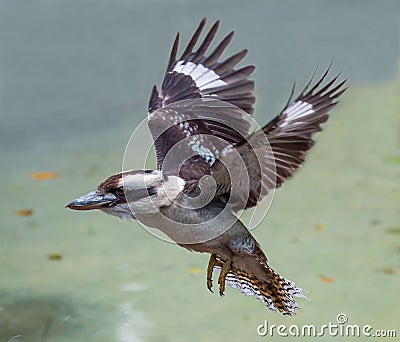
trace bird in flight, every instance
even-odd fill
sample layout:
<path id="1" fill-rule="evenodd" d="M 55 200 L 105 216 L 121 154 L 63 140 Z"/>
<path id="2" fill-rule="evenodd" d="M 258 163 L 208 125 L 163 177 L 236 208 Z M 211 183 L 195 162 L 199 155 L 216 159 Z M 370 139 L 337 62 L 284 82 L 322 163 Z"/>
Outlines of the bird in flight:
<path id="1" fill-rule="evenodd" d="M 259 244 L 238 217 L 243 210 L 254 207 L 269 194 L 282 185 L 304 162 L 306 153 L 314 144 L 313 135 L 321 130 L 321 125 L 328 120 L 330 110 L 336 105 L 338 97 L 345 91 L 345 80 L 339 81 L 337 76 L 327 80 L 330 67 L 315 81 L 315 73 L 302 92 L 293 100 L 294 86 L 289 100 L 281 112 L 262 128 L 255 125 L 252 116 L 255 101 L 253 81 L 249 79 L 256 67 L 252 65 L 236 68 L 237 64 L 247 55 L 246 49 L 224 59 L 220 58 L 233 38 L 232 31 L 209 52 L 219 26 L 219 20 L 214 23 L 199 45 L 199 39 L 206 22 L 204 18 L 181 55 L 177 58 L 179 38 L 179 32 L 174 42 L 161 88 L 153 87 L 148 108 L 148 126 L 154 142 L 157 162 L 157 170 L 135 170 L 123 171 L 109 177 L 93 191 L 72 201 L 67 207 L 76 210 L 99 209 L 104 212 L 121 218 L 138 220 L 146 225 L 157 228 L 181 246 L 191 251 L 211 253 L 207 269 L 207 287 L 211 292 L 213 287 L 213 272 L 218 271 L 219 294 L 224 295 L 226 283 L 246 295 L 253 295 L 271 309 L 286 315 L 294 315 L 300 308 L 294 297 L 305 297 L 303 289 L 281 276 L 270 267 L 266 257 Z"/>

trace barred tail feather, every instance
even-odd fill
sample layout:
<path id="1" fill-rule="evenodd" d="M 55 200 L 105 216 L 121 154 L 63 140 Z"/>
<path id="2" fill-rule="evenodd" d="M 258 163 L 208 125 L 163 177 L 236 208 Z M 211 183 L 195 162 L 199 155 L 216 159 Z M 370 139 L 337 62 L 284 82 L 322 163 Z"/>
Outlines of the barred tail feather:
<path id="1" fill-rule="evenodd" d="M 262 265 L 265 275 L 265 279 L 261 279 L 244 271 L 239 269 L 232 265 L 231 269 L 226 278 L 226 281 L 228 285 L 239 290 L 243 295 L 252 295 L 262 302 L 266 304 L 269 309 L 280 312 L 284 315 L 295 315 L 297 310 L 302 310 L 293 297 L 298 297 L 308 299 L 304 294 L 305 291 L 301 288 L 297 287 L 293 282 L 282 277 L 277 273 L 266 263 L 266 258 L 257 261 Z M 222 260 L 217 257 L 218 265 L 213 268 L 219 271 L 223 264 Z"/>

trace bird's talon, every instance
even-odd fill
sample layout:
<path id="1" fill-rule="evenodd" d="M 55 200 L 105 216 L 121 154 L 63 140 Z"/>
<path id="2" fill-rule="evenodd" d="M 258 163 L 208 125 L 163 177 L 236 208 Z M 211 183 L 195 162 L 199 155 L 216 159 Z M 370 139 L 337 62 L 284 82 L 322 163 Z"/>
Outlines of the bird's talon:
<path id="1" fill-rule="evenodd" d="M 210 292 L 214 293 L 212 289 L 213 284 L 212 283 L 212 275 L 214 267 L 215 266 L 217 265 L 216 255 L 215 254 L 211 254 L 207 269 L 207 288 L 208 288 Z"/>
<path id="2" fill-rule="evenodd" d="M 225 284 L 226 278 L 229 272 L 231 267 L 232 261 L 231 259 L 227 259 L 229 260 L 225 261 L 221 269 L 220 274 L 218 280 L 219 288 L 219 292 L 220 296 L 224 296 L 225 288 Z"/>
<path id="3" fill-rule="evenodd" d="M 222 279 L 221 275 L 222 275 L 222 270 L 220 276 L 218 280 L 219 288 L 219 293 L 221 297 L 224 296 L 225 289 L 225 277 L 227 276 L 223 277 L 224 279 Z"/>
<path id="4" fill-rule="evenodd" d="M 222 298 L 224 295 L 224 290 L 226 289 L 222 289 L 222 291 L 220 286 L 219 294 Z"/>
<path id="5" fill-rule="evenodd" d="M 214 293 L 214 291 L 212 289 L 213 285 L 212 283 L 212 279 L 207 279 L 207 286 L 208 290 L 212 293 Z"/>

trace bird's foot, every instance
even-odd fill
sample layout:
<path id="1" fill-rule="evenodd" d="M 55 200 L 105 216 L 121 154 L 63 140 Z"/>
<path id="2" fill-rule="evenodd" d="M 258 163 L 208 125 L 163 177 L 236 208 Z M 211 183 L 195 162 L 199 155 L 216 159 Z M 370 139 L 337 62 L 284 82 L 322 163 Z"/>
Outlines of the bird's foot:
<path id="1" fill-rule="evenodd" d="M 227 275 L 229 272 L 231 267 L 232 261 L 232 259 L 227 259 L 222 265 L 220 273 L 218 280 L 219 288 L 219 292 L 220 296 L 223 296 L 225 291 L 225 283 Z M 213 287 L 212 278 L 213 270 L 215 266 L 220 266 L 222 262 L 217 260 L 217 255 L 213 253 L 210 258 L 207 269 L 207 287 L 213 294 L 212 285 Z"/>
<path id="2" fill-rule="evenodd" d="M 220 273 L 218 281 L 219 287 L 219 292 L 220 296 L 222 296 L 224 295 L 225 287 L 225 283 L 226 277 L 230 270 L 232 262 L 232 259 L 229 259 L 224 262 L 222 267 Z"/>
<path id="3" fill-rule="evenodd" d="M 207 287 L 213 294 L 212 285 L 213 287 L 212 280 L 213 269 L 218 263 L 216 258 L 216 254 L 211 254 L 207 269 Z"/>

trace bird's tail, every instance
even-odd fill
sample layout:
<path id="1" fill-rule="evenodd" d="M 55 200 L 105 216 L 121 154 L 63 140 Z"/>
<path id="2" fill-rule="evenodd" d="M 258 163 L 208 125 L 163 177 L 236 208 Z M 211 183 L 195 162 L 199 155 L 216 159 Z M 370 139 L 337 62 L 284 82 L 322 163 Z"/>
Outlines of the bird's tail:
<path id="1" fill-rule="evenodd" d="M 246 295 L 254 295 L 257 299 L 266 304 L 269 309 L 280 312 L 284 315 L 295 315 L 297 310 L 301 310 L 300 306 L 296 303 L 294 297 L 300 297 L 308 299 L 304 294 L 304 290 L 296 286 L 293 282 L 282 277 L 277 273 L 267 264 L 267 260 L 260 248 L 257 246 L 257 250 L 253 257 L 262 268 L 265 278 L 261 279 L 257 276 L 236 267 L 234 262 L 226 278 L 227 284 L 233 288 L 237 288 L 242 293 Z M 217 265 L 214 269 L 220 269 L 224 261 L 217 257 Z"/>

